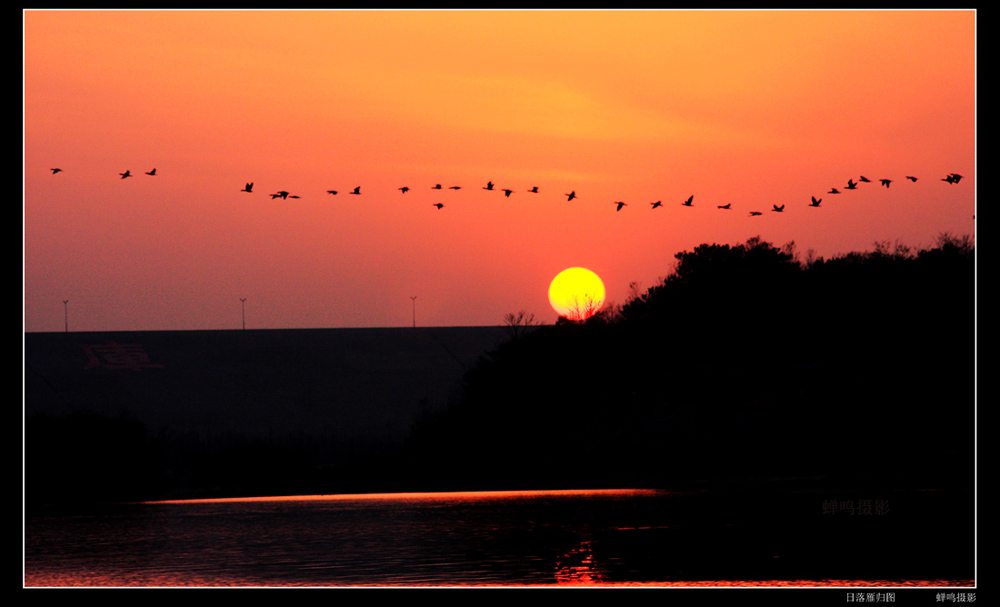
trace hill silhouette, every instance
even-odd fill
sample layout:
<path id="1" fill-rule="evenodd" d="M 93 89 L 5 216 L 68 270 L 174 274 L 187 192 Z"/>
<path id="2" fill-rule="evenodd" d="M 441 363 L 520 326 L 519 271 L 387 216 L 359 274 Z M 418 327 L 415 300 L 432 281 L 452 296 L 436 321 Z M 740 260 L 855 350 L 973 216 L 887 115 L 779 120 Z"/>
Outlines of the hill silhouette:
<path id="1" fill-rule="evenodd" d="M 797 262 L 792 244 L 779 248 L 756 237 L 739 246 L 708 244 L 677 254 L 677 268 L 659 284 L 581 323 L 565 321 L 539 328 L 494 350 L 466 375 L 462 403 L 427 421 L 412 434 L 409 477 L 451 486 L 651 485 L 655 487 L 795 477 L 850 486 L 971 487 L 974 458 L 974 248 L 969 240 L 943 235 L 935 248 L 918 251 L 881 244 L 872 252 Z"/>

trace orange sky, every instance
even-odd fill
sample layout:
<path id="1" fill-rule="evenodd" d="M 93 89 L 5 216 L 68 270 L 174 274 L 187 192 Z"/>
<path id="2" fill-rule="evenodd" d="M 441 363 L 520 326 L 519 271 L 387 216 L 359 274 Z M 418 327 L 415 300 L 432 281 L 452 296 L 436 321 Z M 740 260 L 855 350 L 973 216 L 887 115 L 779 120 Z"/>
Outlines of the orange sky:
<path id="1" fill-rule="evenodd" d="M 753 236 L 827 257 L 897 240 L 912 247 L 932 246 L 941 232 L 975 235 L 976 11 L 28 11 L 24 16 L 24 330 L 63 331 L 66 299 L 71 330 L 239 329 L 244 296 L 248 328 L 410 326 L 414 294 L 418 326 L 499 325 L 506 313 L 524 309 L 546 323 L 557 319 L 546 298 L 550 280 L 566 267 L 584 266 L 602 276 L 610 302 L 624 301 L 631 281 L 647 289 L 672 270 L 675 253 L 706 243 L 738 244 Z M 889 189 L 872 182 L 849 192 L 842 187 L 860 176 L 894 179 Z M 510 197 L 481 189 L 489 181 L 515 191 Z M 966 176 L 958 185 L 940 181 L 952 171 Z M 271 200 L 277 190 L 287 190 L 300 199 Z M 824 199 L 820 208 L 809 208 L 810 195 Z"/>

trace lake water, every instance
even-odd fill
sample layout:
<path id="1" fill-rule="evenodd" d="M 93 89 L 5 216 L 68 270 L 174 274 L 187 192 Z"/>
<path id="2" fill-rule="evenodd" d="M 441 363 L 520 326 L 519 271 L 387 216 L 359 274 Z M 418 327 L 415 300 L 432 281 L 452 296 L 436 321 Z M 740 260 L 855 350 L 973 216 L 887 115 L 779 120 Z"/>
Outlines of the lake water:
<path id="1" fill-rule="evenodd" d="M 704 495 L 647 490 L 605 490 L 386 494 L 238 499 L 129 504 L 73 513 L 44 513 L 26 517 L 24 529 L 24 586 L 111 586 L 115 587 L 232 586 L 585 586 L 675 585 L 688 586 L 969 586 L 972 580 L 948 577 L 949 569 L 912 569 L 879 553 L 872 559 L 844 550 L 853 533 L 880 543 L 894 554 L 913 554 L 914 548 L 888 519 L 835 519 L 822 511 L 819 496 L 806 496 L 767 508 L 733 499 L 706 499 Z M 780 527 L 793 511 L 794 529 Z"/>

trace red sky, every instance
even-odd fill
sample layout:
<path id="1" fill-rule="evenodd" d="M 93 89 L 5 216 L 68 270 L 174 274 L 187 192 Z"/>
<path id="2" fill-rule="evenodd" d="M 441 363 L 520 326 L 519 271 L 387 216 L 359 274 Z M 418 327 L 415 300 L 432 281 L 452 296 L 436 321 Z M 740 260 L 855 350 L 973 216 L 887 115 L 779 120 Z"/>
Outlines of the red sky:
<path id="1" fill-rule="evenodd" d="M 495 325 L 522 308 L 546 323 L 557 319 L 546 298 L 549 282 L 565 267 L 585 266 L 602 277 L 611 303 L 625 300 L 631 281 L 646 289 L 673 270 L 674 254 L 704 243 L 738 244 L 753 236 L 825 257 L 898 241 L 914 248 L 933 246 L 939 234 L 974 235 L 976 172 L 976 11 L 24 11 L 24 330 L 62 332 L 67 309 L 71 331 L 240 329 L 242 298 L 246 298 L 246 328 L 409 327 L 416 295 L 416 321 L 421 326 Z M 842 187 L 862 174 L 874 181 L 849 192 Z M 940 181 L 952 172 L 965 176 L 957 185 Z M 515 193 L 483 190 L 488 180 Z M 301 198 L 271 200 L 279 189 Z"/>

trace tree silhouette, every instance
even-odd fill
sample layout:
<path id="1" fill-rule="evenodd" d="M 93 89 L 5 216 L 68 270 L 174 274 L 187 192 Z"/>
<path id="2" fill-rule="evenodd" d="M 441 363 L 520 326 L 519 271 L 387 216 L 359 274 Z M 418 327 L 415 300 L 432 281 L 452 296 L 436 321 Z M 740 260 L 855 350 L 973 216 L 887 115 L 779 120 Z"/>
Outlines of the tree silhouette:
<path id="1" fill-rule="evenodd" d="M 433 469 L 453 478 L 472 477 L 524 485 L 571 484 L 583 474 L 588 484 L 653 483 L 789 475 L 860 480 L 924 478 L 932 474 L 936 482 L 958 482 L 963 463 L 971 462 L 974 367 L 974 247 L 970 240 L 943 235 L 935 248 L 918 252 L 900 244 L 877 243 L 872 252 L 851 253 L 826 260 L 810 254 L 806 266 L 796 261 L 794 242 L 779 248 L 757 237 L 738 245 L 705 244 L 677 254 L 673 272 L 641 294 L 637 287 L 614 314 L 600 313 L 581 323 L 561 319 L 490 351 L 466 376 L 461 400 L 413 439 L 414 461 L 433 450 Z"/>

